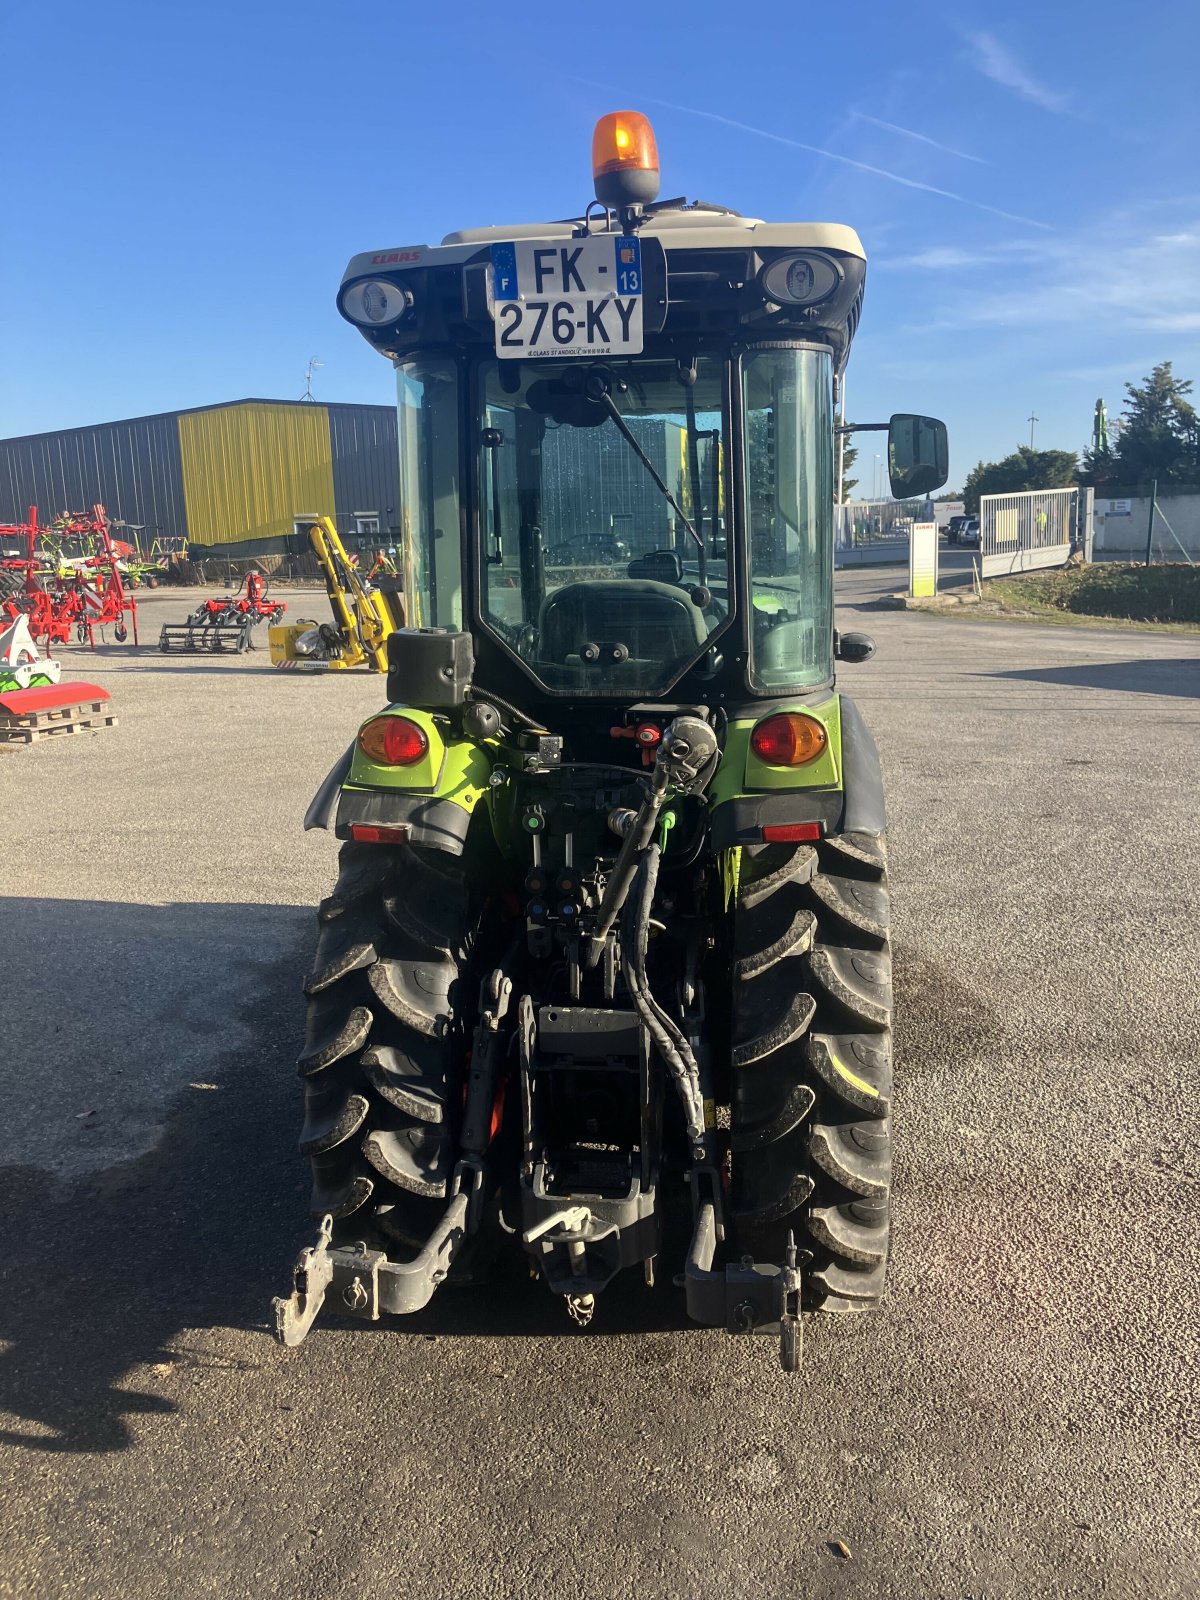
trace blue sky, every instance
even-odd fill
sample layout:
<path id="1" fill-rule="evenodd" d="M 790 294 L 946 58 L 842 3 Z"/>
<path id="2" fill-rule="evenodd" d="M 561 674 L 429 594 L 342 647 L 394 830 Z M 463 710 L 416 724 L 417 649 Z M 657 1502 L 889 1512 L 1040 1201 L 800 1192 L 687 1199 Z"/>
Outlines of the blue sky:
<path id="1" fill-rule="evenodd" d="M 1028 440 L 1031 409 L 1039 446 L 1083 447 L 1097 395 L 1117 414 L 1124 385 L 1162 359 L 1200 380 L 1199 7 L 1188 3 L 1016 0 L 1003 7 L 872 4 L 796 7 L 650 4 L 607 8 L 341 5 L 217 0 L 204 4 L 9 6 L 0 25 L 0 59 L 24 65 L 6 81 L 0 305 L 0 437 L 248 396 L 299 398 L 312 355 L 317 398 L 391 403 L 392 372 L 332 309 L 344 262 L 360 249 L 435 241 L 454 227 L 568 215 L 590 197 L 590 128 L 605 109 L 644 108 L 657 130 L 665 194 L 700 196 L 770 220 L 836 220 L 858 228 L 869 258 L 866 310 L 849 372 L 851 415 L 863 421 L 910 409 L 944 416 L 951 430 L 952 479 Z M 873 454 L 866 438 L 859 469 L 869 488 Z"/>

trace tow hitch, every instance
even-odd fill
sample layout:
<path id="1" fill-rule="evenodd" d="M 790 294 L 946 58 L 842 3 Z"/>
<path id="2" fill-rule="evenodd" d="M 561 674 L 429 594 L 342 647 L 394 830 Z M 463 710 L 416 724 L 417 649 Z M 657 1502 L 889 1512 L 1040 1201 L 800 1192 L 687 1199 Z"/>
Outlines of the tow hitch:
<path id="1" fill-rule="evenodd" d="M 374 1322 L 383 1314 L 405 1315 L 423 1309 L 445 1277 L 467 1230 L 468 1194 L 461 1192 L 453 1197 L 440 1223 L 416 1259 L 408 1263 L 392 1262 L 385 1254 L 362 1245 L 331 1249 L 332 1217 L 323 1217 L 315 1245 L 302 1251 L 293 1270 L 293 1293 L 273 1300 L 277 1337 L 287 1348 L 301 1345 L 331 1291 L 339 1310 Z M 701 1206 L 683 1279 L 688 1315 L 695 1321 L 740 1335 L 778 1335 L 780 1366 L 789 1373 L 798 1370 L 803 1348 L 798 1251 L 790 1234 L 783 1267 L 755 1262 L 748 1256 L 722 1270 L 712 1270 L 718 1239 L 717 1213 L 711 1200 Z M 572 1315 L 584 1326 L 591 1320 L 594 1298 L 587 1294 Z M 546 1228 L 563 1228 L 565 1219 L 555 1216 Z"/>
<path id="2" fill-rule="evenodd" d="M 342 1312 L 374 1321 L 382 1314 L 410 1314 L 423 1308 L 444 1279 L 466 1233 L 468 1195 L 460 1192 L 452 1198 L 441 1220 L 418 1256 L 412 1262 L 398 1263 L 362 1243 L 331 1249 L 332 1217 L 323 1217 L 316 1245 L 301 1252 L 293 1270 L 293 1292 L 289 1298 L 274 1298 L 276 1333 L 283 1345 L 293 1348 L 302 1342 L 330 1292 Z"/>
<path id="3" fill-rule="evenodd" d="M 783 1266 L 755 1262 L 748 1256 L 722 1270 L 713 1270 L 719 1230 L 716 1204 L 710 1198 L 700 1205 L 683 1279 L 689 1317 L 707 1326 L 724 1327 L 730 1334 L 778 1335 L 780 1367 L 786 1372 L 798 1371 L 803 1349 L 803 1330 L 800 1307 L 801 1281 L 796 1243 L 790 1231 Z"/>

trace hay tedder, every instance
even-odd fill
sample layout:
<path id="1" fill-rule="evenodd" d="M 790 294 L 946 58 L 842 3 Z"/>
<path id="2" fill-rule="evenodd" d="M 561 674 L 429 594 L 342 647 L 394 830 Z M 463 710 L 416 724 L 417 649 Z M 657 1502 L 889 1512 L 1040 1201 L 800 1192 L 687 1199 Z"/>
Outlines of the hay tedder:
<path id="1" fill-rule="evenodd" d="M 244 652 L 254 648 L 254 631 L 262 622 L 277 623 L 287 610 L 285 602 L 268 600 L 268 581 L 258 572 L 251 572 L 238 595 L 207 599 L 195 608 L 183 624 L 163 624 L 158 645 L 164 654 L 173 651 L 199 653 Z"/>
<path id="2" fill-rule="evenodd" d="M 804 1316 L 878 1307 L 889 1260 L 893 1011 L 884 792 L 877 749 L 853 700 L 835 687 L 836 662 L 865 662 L 874 642 L 835 628 L 833 574 L 835 404 L 862 306 L 866 259 L 856 233 L 840 224 L 764 222 L 703 202 L 658 201 L 658 153 L 646 118 L 620 111 L 596 125 L 595 197 L 570 220 L 456 231 L 439 246 L 412 245 L 354 256 L 341 285 L 339 311 L 398 372 L 401 550 L 408 623 L 386 639 L 388 703 L 364 723 L 315 796 L 304 822 L 342 840 L 338 878 L 320 908 L 300 1071 L 317 1238 L 295 1264 L 292 1295 L 275 1303 L 280 1338 L 297 1345 L 322 1305 L 365 1320 L 419 1311 L 446 1279 L 530 1270 L 580 1326 L 593 1322 L 614 1279 L 642 1278 L 668 1315 L 777 1341 L 783 1367 L 797 1366 Z M 931 494 L 947 477 L 946 427 L 934 419 L 902 413 L 881 424 L 896 498 Z"/>
<path id="3" fill-rule="evenodd" d="M 56 520 L 53 530 L 38 525 L 37 507 L 30 507 L 28 523 L 0 526 L 4 555 L 0 560 L 0 614 L 11 621 L 26 615 L 32 636 L 49 644 L 70 642 L 71 636 L 95 649 L 95 632 L 112 623 L 118 644 L 128 640 L 127 615 L 137 645 L 137 603 L 129 594 L 122 569 L 121 546 L 113 539 L 103 505 L 95 504 L 90 513 L 68 513 Z M 74 540 L 89 552 L 75 559 L 65 571 L 56 560 L 47 568 L 39 540 Z"/>

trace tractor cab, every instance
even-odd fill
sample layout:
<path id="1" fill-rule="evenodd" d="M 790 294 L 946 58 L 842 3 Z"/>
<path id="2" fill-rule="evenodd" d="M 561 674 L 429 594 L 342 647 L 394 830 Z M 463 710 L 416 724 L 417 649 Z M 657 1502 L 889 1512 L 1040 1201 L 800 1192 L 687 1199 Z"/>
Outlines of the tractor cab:
<path id="1" fill-rule="evenodd" d="M 834 398 L 860 315 L 867 262 L 855 232 L 835 224 L 768 224 L 715 205 L 657 199 L 657 152 L 645 118 L 621 112 L 600 121 L 592 150 L 598 202 L 576 220 L 461 231 L 434 247 L 413 246 L 355 256 L 342 282 L 339 309 L 397 367 L 404 577 L 410 625 L 467 631 L 473 640 L 475 686 L 524 704 L 531 696 L 578 705 L 580 734 L 611 719 L 612 704 L 644 699 L 710 704 L 821 691 L 833 679 Z M 921 418 L 903 418 L 890 427 L 889 460 L 896 492 L 912 495 L 944 468 L 944 429 Z"/>

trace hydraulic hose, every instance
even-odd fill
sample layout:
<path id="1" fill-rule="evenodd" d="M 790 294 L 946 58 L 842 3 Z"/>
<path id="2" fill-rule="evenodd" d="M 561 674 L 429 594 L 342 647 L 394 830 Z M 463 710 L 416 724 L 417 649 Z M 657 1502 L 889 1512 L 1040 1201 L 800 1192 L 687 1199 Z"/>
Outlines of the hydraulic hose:
<path id="1" fill-rule="evenodd" d="M 622 909 L 644 852 L 652 839 L 659 814 L 665 801 L 671 776 L 665 765 L 656 764 L 652 785 L 624 839 L 603 894 L 584 967 L 589 970 L 597 965 L 609 934 Z"/>
<path id="2" fill-rule="evenodd" d="M 701 792 L 715 771 L 719 756 L 716 734 L 707 722 L 696 716 L 680 715 L 670 723 L 657 749 L 652 785 L 626 835 L 602 897 L 584 968 L 590 970 L 597 965 L 606 940 L 620 913 L 641 858 L 653 838 L 658 817 L 670 789 L 682 794 Z"/>
<path id="3" fill-rule="evenodd" d="M 635 1009 L 645 1024 L 673 1079 L 683 1107 L 689 1139 L 698 1155 L 702 1152 L 705 1131 L 703 1101 L 699 1068 L 688 1041 L 678 1026 L 657 1002 L 650 990 L 645 968 L 651 905 L 657 880 L 660 852 L 656 843 L 646 849 L 639 866 L 636 892 L 629 901 L 622 920 L 622 974 Z"/>

